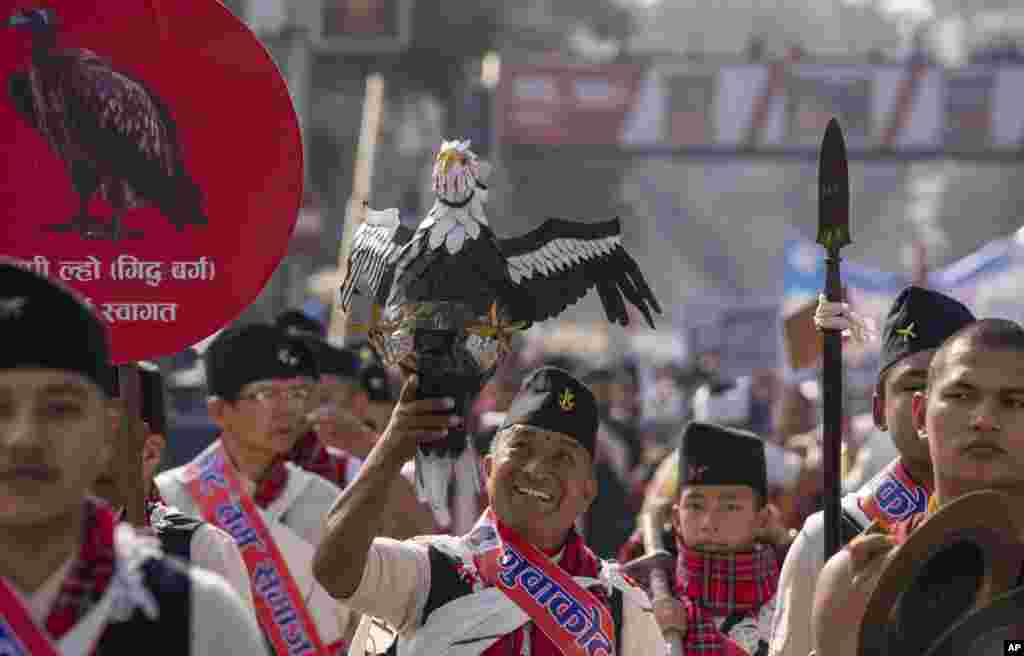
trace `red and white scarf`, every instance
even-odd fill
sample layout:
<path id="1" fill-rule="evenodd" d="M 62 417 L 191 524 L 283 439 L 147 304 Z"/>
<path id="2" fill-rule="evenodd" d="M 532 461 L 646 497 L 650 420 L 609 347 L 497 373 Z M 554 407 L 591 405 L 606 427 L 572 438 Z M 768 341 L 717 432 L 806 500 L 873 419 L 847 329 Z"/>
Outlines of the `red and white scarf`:
<path id="1" fill-rule="evenodd" d="M 37 656 L 58 653 L 53 645 L 67 634 L 100 600 L 109 586 L 115 570 L 116 558 L 114 543 L 114 531 L 117 521 L 114 511 L 101 500 L 86 499 L 83 523 L 83 534 L 78 554 L 62 584 L 45 622 L 44 631 L 34 624 L 7 582 L 0 578 L 0 642 L 15 650 L 10 653 Z M 25 647 L 25 652 L 20 651 L 18 647 Z"/>
<path id="2" fill-rule="evenodd" d="M 546 554 L 525 541 L 515 532 L 498 521 L 489 507 L 464 539 L 472 551 L 476 572 L 461 571 L 461 576 L 476 587 L 498 587 L 531 617 L 531 621 L 489 647 L 482 656 L 520 656 L 528 644 L 531 656 L 615 655 L 614 626 L 605 589 L 598 586 L 587 590 L 574 581 L 573 577 L 598 578 L 602 564 L 572 528 L 557 564 L 551 560 L 552 554 Z"/>
<path id="3" fill-rule="evenodd" d="M 687 607 L 687 631 L 683 641 L 683 651 L 686 656 L 729 656 L 746 652 L 719 630 L 719 620 L 736 620 L 757 615 L 763 605 L 769 602 L 776 593 L 779 570 L 773 548 L 758 544 L 752 552 L 721 554 L 701 552 L 690 548 L 677 541 L 679 547 L 674 593 Z"/>
<path id="4" fill-rule="evenodd" d="M 931 492 L 929 487 L 915 481 L 900 459 L 896 459 L 878 476 L 874 479 L 872 488 L 867 495 L 858 498 L 858 504 L 871 522 L 878 521 L 886 530 L 895 524 L 911 519 L 914 516 L 926 512 Z"/>

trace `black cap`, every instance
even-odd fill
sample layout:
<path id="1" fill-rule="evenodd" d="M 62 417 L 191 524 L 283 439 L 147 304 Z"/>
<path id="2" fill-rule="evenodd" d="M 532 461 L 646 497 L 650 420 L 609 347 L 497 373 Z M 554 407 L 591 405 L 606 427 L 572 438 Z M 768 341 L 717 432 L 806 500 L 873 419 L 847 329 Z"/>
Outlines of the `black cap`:
<path id="1" fill-rule="evenodd" d="M 694 421 L 688 424 L 682 434 L 678 448 L 679 478 L 681 491 L 686 485 L 743 485 L 751 487 L 765 499 L 767 494 L 767 468 L 764 444 L 760 437 L 751 432 L 710 423 Z"/>
<path id="2" fill-rule="evenodd" d="M 231 401 L 236 400 L 239 392 L 246 385 L 255 381 L 303 377 L 318 378 L 319 373 L 314 354 L 304 339 L 289 335 L 275 326 L 260 324 L 250 324 L 221 332 L 204 353 L 204 358 L 209 394 Z"/>
<path id="3" fill-rule="evenodd" d="M 527 376 L 513 402 L 499 431 L 516 424 L 521 424 L 566 435 L 580 443 L 593 457 L 598 426 L 598 411 L 595 397 L 589 388 L 566 371 L 555 367 L 542 367 Z"/>
<path id="4" fill-rule="evenodd" d="M 355 381 L 359 381 L 362 368 L 362 362 L 358 355 L 351 350 L 336 347 L 324 341 L 320 341 L 317 350 L 317 360 L 320 374 L 334 376 Z"/>
<path id="5" fill-rule="evenodd" d="M 389 379 L 387 370 L 373 349 L 367 344 L 352 347 L 352 351 L 360 361 L 359 379 L 371 402 L 394 402 L 397 398 Z"/>
<path id="6" fill-rule="evenodd" d="M 69 371 L 82 375 L 104 390 L 109 357 L 109 340 L 106 326 L 74 291 L 47 278 L 26 270 L 6 259 L 0 259 L 0 333 L 3 343 L 0 353 L 0 369 L 37 368 Z"/>
<path id="7" fill-rule="evenodd" d="M 277 316 L 274 322 L 275 326 L 289 333 L 299 335 L 313 335 L 319 337 L 324 337 L 324 327 L 321 322 L 309 316 L 302 311 L 293 309 L 284 312 Z"/>
<path id="8" fill-rule="evenodd" d="M 904 289 L 898 296 L 890 309 L 883 328 L 880 376 L 891 366 L 903 358 L 918 352 L 937 348 L 948 338 L 976 319 L 972 313 L 960 302 L 941 293 L 915 286 L 911 286 Z"/>

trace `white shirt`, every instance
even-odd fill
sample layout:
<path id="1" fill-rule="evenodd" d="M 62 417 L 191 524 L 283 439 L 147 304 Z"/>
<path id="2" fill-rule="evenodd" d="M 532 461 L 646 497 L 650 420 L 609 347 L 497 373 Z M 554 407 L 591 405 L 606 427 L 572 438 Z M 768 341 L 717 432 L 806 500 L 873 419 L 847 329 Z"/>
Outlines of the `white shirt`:
<path id="1" fill-rule="evenodd" d="M 200 525 L 191 538 L 190 547 L 191 564 L 217 574 L 226 580 L 246 604 L 249 609 L 254 609 L 250 579 L 241 554 L 236 544 L 229 534 L 213 525 L 206 523 Z"/>
<path id="2" fill-rule="evenodd" d="M 824 566 L 824 513 L 819 511 L 808 517 L 788 552 L 780 573 L 776 596 L 777 604 L 772 626 L 769 656 L 807 656 L 813 648 L 811 616 L 817 578 Z M 843 496 L 841 506 L 866 528 L 871 522 L 860 508 L 857 500 L 861 494 L 874 487 L 875 483 L 873 478 L 856 492 Z"/>
<path id="3" fill-rule="evenodd" d="M 432 540 L 445 539 L 441 536 L 427 536 L 399 542 L 388 538 L 377 538 L 372 543 L 360 583 L 352 595 L 343 601 L 354 611 L 380 618 L 389 623 L 405 639 L 410 639 L 423 624 L 423 614 L 430 590 L 431 578 L 428 545 Z M 643 608 L 624 595 L 623 600 L 623 620 L 620 653 L 639 656 L 662 654 L 665 643 L 660 630 L 649 608 Z M 351 654 L 361 654 L 356 649 Z"/>
<path id="4" fill-rule="evenodd" d="M 191 656 L 222 656 L 226 654 L 251 654 L 255 656 L 267 656 L 266 646 L 254 615 L 246 607 L 235 591 L 218 575 L 198 568 L 189 568 L 192 607 L 190 612 L 192 631 Z M 37 625 L 43 626 L 58 596 L 62 584 L 75 561 L 75 557 L 70 557 L 31 595 L 19 593 L 26 602 L 28 612 Z M 160 636 L 153 636 L 152 646 L 158 650 Z"/>

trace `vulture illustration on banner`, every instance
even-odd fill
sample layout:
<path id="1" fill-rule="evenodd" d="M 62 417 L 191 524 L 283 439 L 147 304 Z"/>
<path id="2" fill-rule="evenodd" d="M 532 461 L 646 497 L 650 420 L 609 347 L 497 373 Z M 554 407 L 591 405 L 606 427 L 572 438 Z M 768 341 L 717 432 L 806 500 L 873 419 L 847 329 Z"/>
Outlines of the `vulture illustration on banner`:
<path id="1" fill-rule="evenodd" d="M 517 238 L 497 238 L 485 215 L 487 165 L 479 160 L 466 141 L 444 141 L 437 155 L 432 176 L 435 203 L 415 231 L 401 224 L 397 209 L 368 212 L 354 236 L 346 276 L 341 286 L 339 304 L 344 311 L 350 310 L 353 293 L 365 294 L 373 300 L 373 321 L 367 327 L 371 343 L 385 362 L 418 373 L 420 396 L 453 396 L 458 400 L 457 412 L 463 414 L 508 350 L 512 333 L 556 316 L 596 287 L 609 321 L 628 326 L 627 302 L 635 306 L 653 329 L 653 313 L 662 311 L 637 264 L 621 245 L 621 227 L 618 218 L 592 224 L 551 218 L 536 229 Z M 466 433 L 449 432 L 448 439 L 418 449 L 416 465 L 417 490 L 442 520 L 447 518 L 447 489 L 453 467 L 466 446 Z M 475 481 L 476 465 L 470 464 L 464 472 Z"/>
<path id="2" fill-rule="evenodd" d="M 79 210 L 69 223 L 44 226 L 44 230 L 60 232 L 76 231 L 85 238 L 117 240 L 142 237 L 141 231 L 125 229 L 121 221 L 127 210 L 153 205 L 181 232 L 188 225 L 207 225 L 202 191 L 187 173 L 175 123 L 167 106 L 145 84 L 114 68 L 108 60 L 87 49 L 57 49 L 57 17 L 51 9 L 31 9 L 14 13 L 8 20 L 9 27 L 31 33 L 33 54 L 27 71 L 14 73 L 8 79 L 9 100 L 24 120 L 45 138 L 53 152 L 65 163 L 73 188 L 79 197 Z M 109 223 L 89 216 L 87 206 L 96 192 L 114 208 Z"/>

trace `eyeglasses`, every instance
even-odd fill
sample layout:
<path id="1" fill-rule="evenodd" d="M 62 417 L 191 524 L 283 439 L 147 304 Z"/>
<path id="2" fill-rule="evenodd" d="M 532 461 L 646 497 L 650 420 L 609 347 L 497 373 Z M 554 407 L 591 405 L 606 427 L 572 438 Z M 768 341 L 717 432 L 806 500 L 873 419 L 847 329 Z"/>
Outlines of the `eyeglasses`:
<path id="1" fill-rule="evenodd" d="M 259 390 L 239 395 L 238 399 L 249 400 L 253 400 L 264 404 L 283 400 L 289 402 L 304 402 L 310 399 L 312 392 L 309 388 L 299 387 L 298 388 L 278 389 L 271 388 Z"/>

